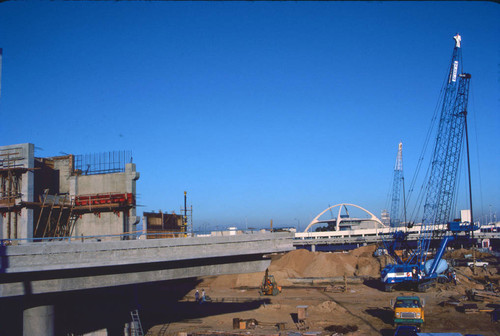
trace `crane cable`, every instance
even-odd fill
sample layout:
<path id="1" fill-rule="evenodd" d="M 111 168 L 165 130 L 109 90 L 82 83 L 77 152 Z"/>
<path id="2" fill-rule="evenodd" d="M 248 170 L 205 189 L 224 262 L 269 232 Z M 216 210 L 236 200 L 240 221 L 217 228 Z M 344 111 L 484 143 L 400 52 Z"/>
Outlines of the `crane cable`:
<path id="1" fill-rule="evenodd" d="M 473 113 L 473 127 L 475 138 L 477 161 L 477 174 L 479 191 L 479 195 L 481 207 L 480 208 L 481 214 L 485 215 L 484 214 L 484 205 L 483 196 L 482 189 L 483 191 L 482 185 L 480 159 L 479 154 L 480 154 L 479 150 L 479 146 L 478 135 L 476 113 Z M 470 92 L 472 107 L 472 112 L 476 111 L 475 106 L 474 92 L 473 87 L 473 83 L 471 83 L 470 88 Z M 475 223 L 470 223 L 473 224 Z"/>
<path id="2" fill-rule="evenodd" d="M 414 174 L 410 183 L 407 200 L 407 204 L 410 204 L 413 195 L 414 189 L 418 179 L 426 153 L 427 153 L 430 141 L 433 137 L 434 131 L 438 123 L 437 118 L 439 114 L 442 102 L 444 98 L 445 90 L 447 83 L 446 78 L 442 85 L 434 110 L 428 129 L 420 155 L 418 160 L 416 169 Z M 420 214 L 421 206 L 424 200 L 423 199 L 426 193 L 427 184 L 425 183 L 428 179 L 432 165 L 428 164 L 426 172 L 422 184 L 417 195 L 416 201 L 410 216 L 409 215 L 409 220 L 417 221 L 417 218 Z"/>

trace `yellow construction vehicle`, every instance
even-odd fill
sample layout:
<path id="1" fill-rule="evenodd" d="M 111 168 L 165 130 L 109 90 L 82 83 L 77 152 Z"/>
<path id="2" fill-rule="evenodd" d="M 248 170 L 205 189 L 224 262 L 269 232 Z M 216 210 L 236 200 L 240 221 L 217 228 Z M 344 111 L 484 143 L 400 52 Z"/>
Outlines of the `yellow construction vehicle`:
<path id="1" fill-rule="evenodd" d="M 278 286 L 273 275 L 269 275 L 268 273 L 268 269 L 266 269 L 264 278 L 260 287 L 259 294 L 262 295 L 270 295 L 275 296 L 282 292 L 282 287 Z"/>
<path id="2" fill-rule="evenodd" d="M 397 327 L 401 325 L 411 325 L 415 326 L 420 329 L 424 323 L 424 311 L 425 301 L 416 296 L 398 296 L 395 302 L 391 299 L 391 305 L 394 311 L 394 326 Z"/>

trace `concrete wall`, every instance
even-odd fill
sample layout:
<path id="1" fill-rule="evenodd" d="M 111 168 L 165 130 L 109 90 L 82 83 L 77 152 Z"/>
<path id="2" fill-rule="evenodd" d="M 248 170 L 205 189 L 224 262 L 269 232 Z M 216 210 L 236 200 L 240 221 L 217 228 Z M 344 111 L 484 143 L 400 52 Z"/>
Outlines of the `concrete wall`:
<path id="1" fill-rule="evenodd" d="M 78 219 L 73 232 L 72 236 L 84 236 L 115 235 L 130 231 L 130 225 L 127 224 L 127 218 L 121 211 L 118 215 L 111 212 L 106 212 L 99 215 L 93 214 L 84 214 L 81 219 Z M 98 239 L 107 240 L 113 239 L 110 237 L 101 237 Z M 116 237 L 115 240 L 120 238 Z"/>
<path id="2" fill-rule="evenodd" d="M 72 165 L 72 155 L 66 155 L 68 156 L 54 158 L 54 169 L 59 171 L 59 193 L 70 193 L 70 180 L 72 173 L 73 168 Z"/>
<path id="3" fill-rule="evenodd" d="M 125 165 L 125 172 L 121 173 L 90 175 L 82 175 L 69 177 L 69 192 L 73 195 L 81 195 L 103 193 L 131 193 L 136 195 L 136 182 L 141 175 L 136 171 L 136 164 L 130 163 Z M 140 218 L 136 216 L 136 208 L 131 208 L 128 214 L 121 211 L 119 215 L 112 213 L 102 213 L 98 216 L 94 214 L 85 214 L 77 222 L 73 234 L 74 236 L 107 235 L 115 235 L 135 231 L 135 227 Z M 102 240 L 120 239 L 121 238 L 101 237 Z"/>
<path id="4" fill-rule="evenodd" d="M 140 177 L 139 173 L 137 173 L 135 164 L 130 163 L 126 165 L 124 173 L 101 174 L 95 175 L 82 175 L 77 177 L 77 194 L 80 195 L 113 192 L 118 192 L 135 193 L 136 187 L 135 181 Z"/>

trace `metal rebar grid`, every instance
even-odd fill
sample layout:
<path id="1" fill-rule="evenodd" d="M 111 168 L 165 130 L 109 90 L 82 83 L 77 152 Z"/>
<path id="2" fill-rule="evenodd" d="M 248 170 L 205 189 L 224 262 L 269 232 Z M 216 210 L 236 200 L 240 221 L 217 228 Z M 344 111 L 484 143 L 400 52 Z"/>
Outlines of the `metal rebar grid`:
<path id="1" fill-rule="evenodd" d="M 95 153 L 91 154 L 75 155 L 75 170 L 80 170 L 83 175 L 90 175 L 125 172 L 125 164 L 132 162 L 132 151 L 113 151 L 111 152 Z"/>

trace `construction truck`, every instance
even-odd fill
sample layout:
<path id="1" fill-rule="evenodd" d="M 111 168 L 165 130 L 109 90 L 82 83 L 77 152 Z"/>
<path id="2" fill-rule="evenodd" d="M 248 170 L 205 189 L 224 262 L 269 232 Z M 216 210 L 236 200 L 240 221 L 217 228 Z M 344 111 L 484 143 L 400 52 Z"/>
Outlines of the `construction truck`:
<path id="1" fill-rule="evenodd" d="M 426 303 L 417 296 L 398 296 L 395 301 L 391 300 L 391 306 L 393 307 L 394 315 L 394 321 L 393 319 L 394 326 L 407 325 L 415 326 L 420 329 L 424 323 L 424 312 L 423 308 Z"/>
<path id="2" fill-rule="evenodd" d="M 476 267 L 481 267 L 486 270 L 489 264 L 488 262 L 484 262 L 480 260 L 476 260 L 475 262 L 473 261 L 467 262 L 467 266 L 471 268 Z"/>
<path id="3" fill-rule="evenodd" d="M 273 275 L 269 275 L 268 270 L 267 268 L 265 272 L 265 273 L 259 292 L 260 295 L 270 295 L 275 296 L 282 292 L 282 287 L 278 286 Z"/>

